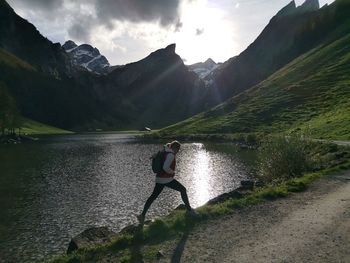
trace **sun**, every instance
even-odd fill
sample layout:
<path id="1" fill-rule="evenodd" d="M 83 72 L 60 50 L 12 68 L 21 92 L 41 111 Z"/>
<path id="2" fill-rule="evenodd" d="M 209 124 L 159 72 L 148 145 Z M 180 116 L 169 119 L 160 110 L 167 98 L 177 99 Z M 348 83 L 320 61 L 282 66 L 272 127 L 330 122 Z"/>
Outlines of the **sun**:
<path id="1" fill-rule="evenodd" d="M 214 6 L 211 6 L 209 2 L 205 0 L 200 1 L 185 1 L 181 9 L 181 21 L 183 25 L 179 32 L 175 32 L 173 36 L 174 41 L 177 45 L 177 53 L 184 59 L 186 64 L 192 64 L 197 62 L 204 61 L 209 57 L 215 60 L 216 62 L 225 61 L 229 58 L 235 55 L 235 50 L 237 50 L 237 46 L 234 39 L 235 26 L 232 21 L 225 19 L 225 12 Z"/>

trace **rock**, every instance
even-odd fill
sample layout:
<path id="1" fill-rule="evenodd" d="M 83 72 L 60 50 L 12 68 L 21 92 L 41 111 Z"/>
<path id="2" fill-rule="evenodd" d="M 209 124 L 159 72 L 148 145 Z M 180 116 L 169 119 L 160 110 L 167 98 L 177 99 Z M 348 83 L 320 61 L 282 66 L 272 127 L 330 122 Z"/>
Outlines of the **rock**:
<path id="1" fill-rule="evenodd" d="M 165 257 L 165 256 L 162 250 L 161 250 L 157 252 L 156 257 L 158 260 Z"/>
<path id="2" fill-rule="evenodd" d="M 172 54 L 175 54 L 176 46 L 176 44 L 174 43 L 169 45 L 165 48 L 165 52 L 166 51 Z"/>
<path id="3" fill-rule="evenodd" d="M 123 228 L 119 233 L 122 234 L 126 234 L 126 233 L 130 234 L 134 234 L 135 233 L 140 229 L 139 225 L 135 225 L 135 224 L 133 225 L 129 225 Z"/>
<path id="4" fill-rule="evenodd" d="M 349 156 L 348 152 L 344 151 L 345 152 L 337 153 L 335 154 L 335 158 L 338 159 L 345 158 L 343 157 L 348 157 Z"/>
<path id="5" fill-rule="evenodd" d="M 117 236 L 117 234 L 106 227 L 93 227 L 84 231 L 78 235 L 73 238 L 69 244 L 67 251 L 67 255 L 78 249 L 84 247 L 92 245 L 101 244 L 105 243 L 110 241 Z"/>
<path id="6" fill-rule="evenodd" d="M 245 181 L 241 181 L 241 186 L 243 189 L 244 190 L 252 190 L 254 187 L 255 182 L 250 180 L 243 180 Z"/>
<path id="7" fill-rule="evenodd" d="M 65 50 L 69 50 L 74 48 L 77 47 L 77 44 L 71 40 L 69 40 L 65 42 L 62 46 Z"/>
<path id="8" fill-rule="evenodd" d="M 215 204 L 220 203 L 229 199 L 236 198 L 241 198 L 242 196 L 242 195 L 239 191 L 235 190 L 230 192 L 222 194 L 210 200 L 205 204 L 207 205 L 211 205 Z"/>
<path id="9" fill-rule="evenodd" d="M 186 210 L 186 206 L 183 204 L 181 204 L 174 209 L 176 210 Z"/>
<path id="10" fill-rule="evenodd" d="M 294 0 L 292 1 L 278 12 L 276 16 L 277 17 L 282 17 L 292 15 L 296 10 L 296 5 Z"/>
<path id="11" fill-rule="evenodd" d="M 308 12 L 316 11 L 320 8 L 319 1 L 320 0 L 306 0 L 302 5 L 297 8 L 298 14 L 300 14 Z"/>

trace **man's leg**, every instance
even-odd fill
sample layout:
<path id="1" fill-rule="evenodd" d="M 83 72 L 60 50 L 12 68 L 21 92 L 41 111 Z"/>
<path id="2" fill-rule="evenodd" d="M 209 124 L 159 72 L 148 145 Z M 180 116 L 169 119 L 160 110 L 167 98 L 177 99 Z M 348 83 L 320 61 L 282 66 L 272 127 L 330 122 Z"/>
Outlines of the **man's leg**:
<path id="1" fill-rule="evenodd" d="M 175 179 L 169 183 L 168 183 L 164 185 L 170 188 L 180 192 L 181 194 L 182 199 L 185 205 L 187 210 L 190 211 L 193 209 L 191 208 L 187 194 L 187 191 L 185 187 L 179 182 Z"/>
<path id="2" fill-rule="evenodd" d="M 160 184 L 156 183 L 156 184 L 153 191 L 151 195 L 147 200 L 144 206 L 143 212 L 142 212 L 141 216 L 142 216 L 144 220 L 144 218 L 149 208 L 156 198 L 157 198 L 164 188 L 165 185 L 164 184 Z"/>

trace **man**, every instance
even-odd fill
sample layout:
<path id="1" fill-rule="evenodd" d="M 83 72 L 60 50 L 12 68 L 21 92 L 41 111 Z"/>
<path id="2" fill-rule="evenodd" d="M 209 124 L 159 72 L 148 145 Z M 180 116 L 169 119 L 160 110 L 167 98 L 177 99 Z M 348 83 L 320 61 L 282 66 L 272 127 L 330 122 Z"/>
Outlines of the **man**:
<path id="1" fill-rule="evenodd" d="M 146 214 L 149 208 L 154 201 L 159 195 L 165 187 L 168 187 L 175 190 L 180 192 L 183 201 L 185 205 L 188 212 L 195 214 L 195 211 L 191 208 L 187 194 L 186 188 L 179 182 L 174 178 L 175 174 L 176 160 L 176 154 L 179 152 L 181 145 L 178 141 L 174 141 L 167 144 L 164 147 L 165 154 L 164 159 L 163 170 L 159 173 L 156 174 L 155 186 L 153 191 L 151 195 L 146 202 L 143 210 L 141 214 L 137 216 L 138 220 L 139 220 L 140 224 L 143 224 L 145 219 Z"/>

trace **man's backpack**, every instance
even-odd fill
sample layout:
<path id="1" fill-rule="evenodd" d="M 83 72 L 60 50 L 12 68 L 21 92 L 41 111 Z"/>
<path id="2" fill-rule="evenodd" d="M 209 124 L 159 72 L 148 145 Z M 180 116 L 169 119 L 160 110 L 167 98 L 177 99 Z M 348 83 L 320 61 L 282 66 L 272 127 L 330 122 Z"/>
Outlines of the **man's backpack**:
<path id="1" fill-rule="evenodd" d="M 161 151 L 159 151 L 156 153 L 151 157 L 152 161 L 152 168 L 153 172 L 157 174 L 162 172 L 163 170 L 164 161 L 165 157 L 165 151 L 163 150 Z"/>

